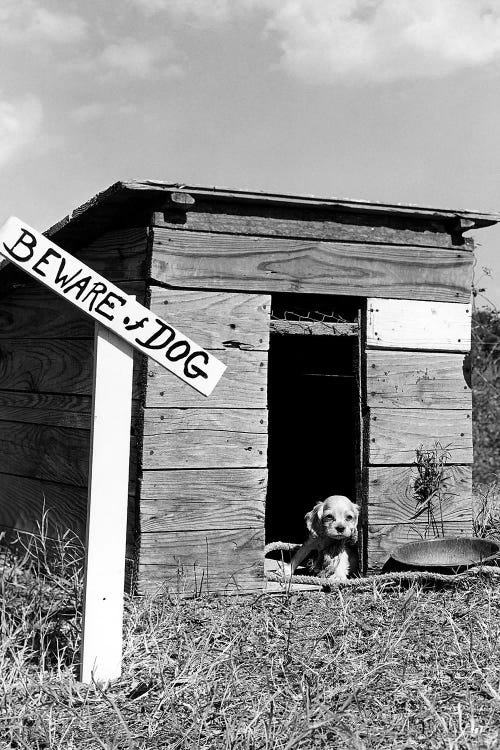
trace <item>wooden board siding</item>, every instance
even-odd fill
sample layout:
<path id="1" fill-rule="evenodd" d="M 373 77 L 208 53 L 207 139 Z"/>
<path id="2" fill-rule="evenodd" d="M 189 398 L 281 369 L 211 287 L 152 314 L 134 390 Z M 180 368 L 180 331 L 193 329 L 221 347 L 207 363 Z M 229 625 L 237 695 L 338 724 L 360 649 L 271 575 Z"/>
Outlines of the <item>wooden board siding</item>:
<path id="1" fill-rule="evenodd" d="M 444 249 L 437 251 L 419 247 L 388 245 L 340 243 L 194 232 L 155 228 L 153 239 L 152 277 L 158 282 L 178 287 L 214 289 L 228 289 L 258 292 L 298 292 L 337 295 L 390 297 L 394 298 L 467 301 L 470 297 L 472 257 L 468 251 L 448 250 Z"/>
<path id="2" fill-rule="evenodd" d="M 320 208 L 308 209 L 304 207 L 269 206 L 224 202 L 197 198 L 195 204 L 183 210 L 168 198 L 164 198 L 164 209 L 154 213 L 153 222 L 157 227 L 181 230 L 275 237 L 283 237 L 350 242 L 408 245 L 441 248 L 472 249 L 472 239 L 450 232 L 450 227 L 437 218 L 421 221 L 409 217 L 397 219 L 386 215 L 382 216 Z"/>
<path id="3" fill-rule="evenodd" d="M 417 475 L 416 468 L 411 466 L 373 466 L 368 468 L 368 480 L 369 494 L 368 511 L 370 523 L 375 525 L 413 522 L 426 520 L 423 516 L 415 519 L 416 507 L 411 492 L 414 481 Z M 471 497 L 472 493 L 472 466 L 454 466 L 446 468 L 448 494 L 443 503 L 442 512 L 444 521 L 470 522 L 472 517 Z"/>
<path id="4" fill-rule="evenodd" d="M 205 292 L 198 290 L 189 290 L 167 289 L 160 287 L 151 287 L 151 310 L 180 330 L 204 349 L 217 350 L 232 348 L 259 350 L 267 351 L 269 347 L 269 327 L 270 299 L 268 295 L 253 295 L 238 293 Z"/>
<path id="5" fill-rule="evenodd" d="M 401 300 L 395 299 L 375 299 L 369 298 L 367 306 L 368 313 L 367 326 L 367 347 L 445 351 L 454 351 L 467 353 L 470 349 L 471 335 L 471 305 L 445 302 L 429 302 L 410 299 Z"/>
<path id="6" fill-rule="evenodd" d="M 48 511 L 49 534 L 63 533 L 68 528 L 84 540 L 85 534 L 91 409 L 94 324 L 66 301 L 16 272 L 5 286 L 0 302 L 0 490 L 2 498 L 0 505 L 0 529 L 35 532 L 44 508 Z M 115 280 L 126 293 L 135 295 L 139 301 L 144 302 L 145 287 L 143 269 L 147 253 L 147 229 L 134 229 L 108 233 L 88 247 L 74 253 L 95 269 Z M 129 511 L 128 554 L 131 550 L 135 523 L 135 497 L 131 496 Z M 134 379 L 134 397 L 139 398 L 142 358 L 136 355 Z M 137 455 L 133 436 L 130 491 L 135 492 Z M 140 432 L 139 412 L 135 403 L 133 432 Z"/>
<path id="7" fill-rule="evenodd" d="M 267 409 L 149 409 L 145 411 L 143 446 L 143 468 L 147 470 L 167 467 L 176 468 L 238 468 L 267 466 Z"/>
<path id="8" fill-rule="evenodd" d="M 409 352 L 368 350 L 366 354 L 366 377 L 367 403 L 369 407 L 403 408 L 472 409 L 472 393 L 470 385 L 470 366 L 467 357 L 462 354 Z"/>
<path id="9" fill-rule="evenodd" d="M 228 367 L 209 399 L 191 389 L 184 383 L 160 366 L 150 360 L 148 361 L 146 404 L 147 408 L 164 407 L 186 408 L 193 407 L 212 409 L 266 408 L 267 404 L 267 352 L 228 349 L 217 354 L 217 357 Z"/>
<path id="10" fill-rule="evenodd" d="M 232 469 L 189 470 L 172 470 L 144 471 L 142 483 L 140 518 L 142 532 L 177 530 L 192 531 L 199 527 L 201 518 L 206 529 L 262 528 L 267 482 L 267 472 L 266 468 L 254 469 Z"/>
<path id="11" fill-rule="evenodd" d="M 215 352 L 228 368 L 210 398 L 205 398 L 150 361 L 148 365 L 143 438 L 140 522 L 141 538 L 138 590 L 151 590 L 161 580 L 175 581 L 178 574 L 174 556 L 181 557 L 185 586 L 194 586 L 194 578 L 206 570 L 206 538 L 210 538 L 209 575 L 216 590 L 240 586 L 255 589 L 258 569 L 262 588 L 264 521 L 264 502 L 267 480 L 267 351 L 269 344 L 270 298 L 266 295 L 199 291 L 179 291 L 152 287 L 151 292 L 152 308 L 201 345 Z M 240 545 L 235 529 L 241 529 L 241 539 L 250 533 L 253 543 Z M 239 556 L 248 569 L 237 572 Z"/>
<path id="12" fill-rule="evenodd" d="M 443 521 L 444 535 L 472 532 L 472 488 L 471 484 L 472 444 L 472 418 L 469 362 L 466 356 L 470 343 L 470 304 L 388 299 L 368 299 L 367 304 L 367 338 L 366 363 L 366 401 L 368 408 L 365 422 L 367 442 L 366 467 L 368 498 L 368 569 L 372 570 L 383 564 L 395 546 L 433 532 L 426 529 L 424 516 L 415 517 L 416 507 L 411 493 L 416 474 L 416 448 L 433 449 L 438 443 L 451 454 L 446 472 L 446 496 L 441 508 L 433 507 L 437 520 Z"/>
<path id="13" fill-rule="evenodd" d="M 472 464 L 472 414 L 471 410 L 433 409 L 424 410 L 418 409 L 370 409 L 368 450 L 370 464 L 403 464 L 412 463 L 415 458 L 415 449 L 423 445 L 424 449 L 431 449 L 437 441 L 451 452 L 450 463 L 465 464 Z"/>
<path id="14" fill-rule="evenodd" d="M 160 588 L 164 590 L 191 594 L 195 591 L 202 593 L 225 591 L 235 593 L 239 590 L 248 591 L 258 591 L 263 589 L 263 564 L 264 530 L 263 525 L 261 528 L 176 531 L 143 534 L 141 538 L 141 557 L 138 573 L 138 584 L 141 591 L 155 592 Z"/>
<path id="15" fill-rule="evenodd" d="M 400 523 L 383 525 L 370 524 L 368 540 L 368 572 L 379 571 L 397 547 L 408 542 L 432 539 L 434 535 L 428 531 L 425 523 Z M 469 518 L 462 521 L 449 521 L 444 523 L 444 537 L 465 536 L 472 536 L 472 522 Z"/>

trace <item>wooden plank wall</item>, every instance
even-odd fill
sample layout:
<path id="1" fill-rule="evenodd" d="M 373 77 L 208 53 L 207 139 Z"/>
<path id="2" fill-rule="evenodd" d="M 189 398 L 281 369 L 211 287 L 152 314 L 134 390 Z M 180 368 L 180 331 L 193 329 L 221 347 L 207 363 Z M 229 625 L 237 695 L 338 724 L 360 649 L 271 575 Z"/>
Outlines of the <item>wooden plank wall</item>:
<path id="1" fill-rule="evenodd" d="M 433 448 L 436 442 L 450 449 L 451 459 L 448 471 L 448 496 L 442 508 L 445 535 L 470 534 L 472 517 L 472 410 L 471 391 L 467 356 L 470 345 L 470 305 L 438 302 L 369 299 L 367 304 L 366 371 L 368 518 L 368 570 L 379 569 L 399 544 L 424 537 L 428 533 L 424 517 L 414 519 L 415 503 L 411 495 L 411 486 L 416 474 L 413 464 L 417 447 Z"/>
<path id="2" fill-rule="evenodd" d="M 142 457 L 142 483 L 140 516 L 141 544 L 138 574 L 139 591 L 155 591 L 162 587 L 186 593 L 213 591 L 263 590 L 264 507 L 267 484 L 267 353 L 269 345 L 270 299 L 268 295 L 216 291 L 180 290 L 151 287 L 151 309 L 206 349 L 213 351 L 227 366 L 227 370 L 210 398 L 205 398 L 150 360 L 148 364 Z"/>
<path id="3" fill-rule="evenodd" d="M 84 316 L 68 302 L 10 267 L 6 273 L 11 281 L 3 287 L 0 306 L 0 531 L 35 531 L 44 508 L 48 510 L 48 532 L 51 537 L 70 529 L 84 541 L 85 532 L 92 388 L 94 321 Z M 81 251 L 72 251 L 93 268 L 112 279 L 129 294 L 135 294 L 139 300 L 144 301 L 144 265 L 147 254 L 146 228 L 108 233 Z M 130 493 L 129 553 L 133 540 L 136 455 L 133 449 Z M 134 379 L 135 399 L 139 394 L 139 378 L 142 359 L 137 357 Z M 133 412 L 138 419 L 137 404 Z"/>

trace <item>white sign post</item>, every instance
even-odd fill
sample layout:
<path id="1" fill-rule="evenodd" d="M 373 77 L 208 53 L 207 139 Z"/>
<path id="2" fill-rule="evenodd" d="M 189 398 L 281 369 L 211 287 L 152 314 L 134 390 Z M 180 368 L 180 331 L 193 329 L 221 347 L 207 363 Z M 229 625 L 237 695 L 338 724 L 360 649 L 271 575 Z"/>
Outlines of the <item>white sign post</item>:
<path id="1" fill-rule="evenodd" d="M 81 672 L 81 680 L 105 682 L 119 677 L 121 672 L 124 571 L 127 519 L 133 356 L 133 347 L 149 356 L 206 396 L 210 394 L 225 370 L 225 365 L 117 287 L 19 219 L 11 217 L 0 230 L 0 254 L 95 320 L 94 374 L 88 496 Z"/>

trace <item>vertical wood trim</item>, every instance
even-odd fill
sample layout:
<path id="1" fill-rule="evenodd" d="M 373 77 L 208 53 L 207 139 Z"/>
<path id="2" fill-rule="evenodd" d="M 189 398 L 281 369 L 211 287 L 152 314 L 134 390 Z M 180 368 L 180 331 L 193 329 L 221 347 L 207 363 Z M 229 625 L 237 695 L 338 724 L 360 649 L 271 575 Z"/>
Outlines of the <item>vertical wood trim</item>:
<path id="1" fill-rule="evenodd" d="M 133 362 L 133 348 L 110 331 L 96 323 L 94 345 L 94 379 L 87 518 L 86 555 L 84 586 L 84 607 L 82 631 L 81 681 L 88 683 L 92 681 L 106 681 L 120 677 L 121 671 L 123 600 L 128 494 L 131 409 Z"/>

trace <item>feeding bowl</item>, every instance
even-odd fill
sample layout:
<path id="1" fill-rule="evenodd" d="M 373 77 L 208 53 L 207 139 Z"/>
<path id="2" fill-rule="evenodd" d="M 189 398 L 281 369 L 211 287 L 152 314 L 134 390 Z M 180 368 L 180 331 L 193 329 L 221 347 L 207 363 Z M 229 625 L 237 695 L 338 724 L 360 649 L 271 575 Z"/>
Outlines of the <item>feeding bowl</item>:
<path id="1" fill-rule="evenodd" d="M 445 573 L 458 572 L 483 561 L 500 552 L 500 544 L 492 540 L 473 537 L 451 537 L 412 542 L 401 545 L 391 553 L 391 557 L 384 567 L 385 570 L 427 570 Z"/>

